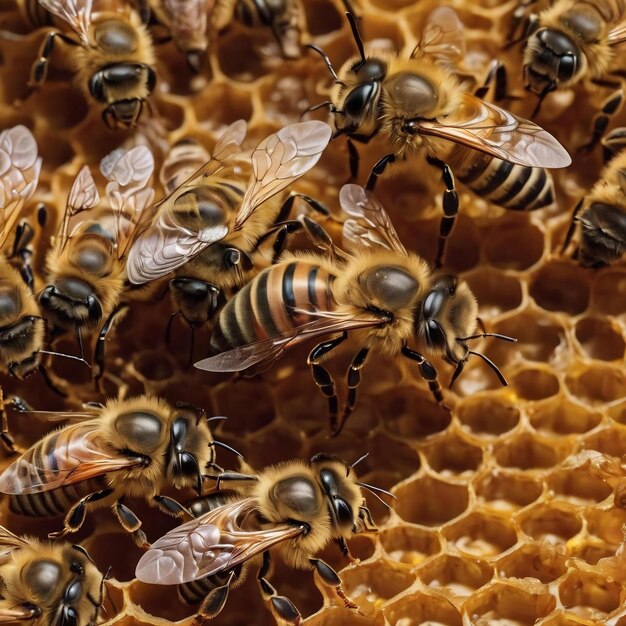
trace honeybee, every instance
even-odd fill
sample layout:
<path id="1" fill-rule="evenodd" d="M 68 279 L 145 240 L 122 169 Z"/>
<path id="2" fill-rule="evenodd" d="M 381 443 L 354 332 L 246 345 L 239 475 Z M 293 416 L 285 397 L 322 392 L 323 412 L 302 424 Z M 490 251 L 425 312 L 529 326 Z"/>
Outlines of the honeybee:
<path id="1" fill-rule="evenodd" d="M 29 623 L 35 626 L 95 626 L 104 600 L 104 582 L 106 577 L 100 573 L 83 547 L 66 543 L 53 544 L 41 542 L 33 538 L 22 538 L 0 526 L 0 580 L 2 587 L 0 598 L 0 620 L 4 623 Z"/>
<path id="2" fill-rule="evenodd" d="M 604 168 L 600 174 L 599 178 L 589 193 L 579 201 L 573 212 L 572 221 L 563 245 L 563 252 L 569 247 L 577 222 L 580 226 L 580 242 L 576 256 L 581 265 L 585 267 L 598 268 L 612 263 L 620 259 L 626 250 L 626 146 L 624 139 L 626 129 L 619 128 L 606 136 L 604 144 L 608 146 L 621 148 Z"/>
<path id="3" fill-rule="evenodd" d="M 104 366 L 104 342 L 114 320 L 121 311 L 120 303 L 125 286 L 125 257 L 133 237 L 145 224 L 155 192 L 150 185 L 154 164 L 152 153 L 143 145 L 127 151 L 115 150 L 101 161 L 101 171 L 108 181 L 106 188 L 107 206 L 99 209 L 100 196 L 89 167 L 85 165 L 77 175 L 69 194 L 63 220 L 46 259 L 47 285 L 39 296 L 39 302 L 46 319 L 55 327 L 63 329 L 75 329 L 83 358 L 81 328 L 103 324 L 98 340 L 95 359 L 100 377 Z"/>
<path id="4" fill-rule="evenodd" d="M 441 170 L 445 187 L 442 217 L 435 265 L 440 268 L 444 256 L 446 240 L 452 230 L 459 206 L 453 171 L 476 194 L 501 207 L 516 210 L 532 210 L 552 204 L 554 197 L 552 178 L 544 168 L 565 167 L 571 163 L 570 157 L 556 139 L 538 126 L 464 91 L 452 69 L 461 55 L 462 25 L 455 12 L 450 7 L 439 7 L 429 16 L 421 41 L 406 60 L 386 52 L 374 50 L 366 54 L 354 16 L 347 12 L 360 55 L 346 61 L 337 74 L 322 49 L 312 46 L 321 55 L 336 80 L 327 107 L 333 113 L 336 131 L 333 136 L 347 135 L 349 139 L 367 143 L 375 134 L 387 138 L 392 150 L 375 164 L 367 184 L 367 190 L 373 190 L 376 179 L 393 160 L 413 157 L 417 153 L 426 154 L 427 162 Z M 352 176 L 356 176 L 358 168 L 358 152 L 349 140 Z"/>
<path id="5" fill-rule="evenodd" d="M 32 66 L 29 87 L 38 88 L 46 79 L 49 62 L 57 37 L 64 43 L 75 47 L 68 60 L 76 76 L 76 82 L 87 99 L 99 103 L 102 109 L 102 119 L 109 129 L 134 127 L 142 112 L 144 105 L 156 85 L 156 75 L 154 69 L 155 57 L 151 39 L 138 14 L 126 3 L 113 3 L 102 10 L 92 13 L 93 0 L 39 0 L 40 4 L 63 22 L 63 30 L 50 30 L 41 45 L 39 57 Z"/>
<path id="6" fill-rule="evenodd" d="M 195 510 L 203 512 L 197 518 L 174 529 L 155 542 L 139 561 L 136 570 L 136 578 L 147 583 L 171 585 L 179 583 L 181 596 L 192 604 L 203 598 L 198 619 L 215 617 L 224 607 L 231 587 L 235 587 L 244 579 L 246 570 L 263 555 L 258 578 L 262 593 L 279 619 L 299 625 L 301 617 L 299 611 L 289 599 L 279 595 L 266 578 L 270 564 L 270 550 L 276 550 L 288 565 L 295 568 L 315 570 L 324 584 L 335 588 L 348 607 L 357 608 L 342 592 L 340 578 L 333 568 L 315 556 L 333 540 L 347 553 L 346 541 L 355 533 L 377 532 L 360 487 L 384 491 L 358 482 L 351 466 L 333 456 L 320 454 L 308 461 L 296 460 L 265 469 L 258 475 L 227 473 L 220 475 L 221 481 L 239 482 L 235 495 L 226 498 L 220 493 L 209 495 Z"/>
<path id="7" fill-rule="evenodd" d="M 174 190 L 156 207 L 156 214 L 149 228 L 136 239 L 128 255 L 127 272 L 130 282 L 137 285 L 154 280 L 175 270 L 175 276 L 169 284 L 176 308 L 191 328 L 203 325 L 212 317 L 225 293 L 246 283 L 256 271 L 253 257 L 261 241 L 278 228 L 283 232 L 286 226 L 278 226 L 287 216 L 294 199 L 292 195 L 281 205 L 276 196 L 316 164 L 330 139 L 331 128 L 323 122 L 306 122 L 289 125 L 265 138 L 252 152 L 252 157 L 241 155 L 241 145 L 247 132 L 244 120 L 231 125 L 217 143 L 212 157 L 181 184 L 181 180 L 202 157 L 202 150 L 196 145 L 191 160 L 181 158 L 190 144 L 179 145 L 164 164 L 162 175 L 167 191 Z M 285 238 L 280 236 L 275 245 L 280 247 Z M 252 176 L 248 180 L 249 170 L 248 164 L 252 165 Z"/>
<path id="8" fill-rule="evenodd" d="M 215 446 L 226 446 L 213 438 L 204 411 L 186 403 L 177 403 L 174 408 L 158 397 L 143 396 L 122 401 L 110 401 L 103 407 L 86 406 L 82 413 L 61 414 L 74 422 L 45 436 L 25 452 L 0 474 L 0 493 L 10 494 L 9 509 L 16 514 L 35 517 L 65 515 L 63 529 L 49 534 L 50 538 L 60 538 L 77 531 L 85 520 L 87 508 L 110 507 L 121 525 L 141 548 L 149 545 L 138 518 L 125 503 L 126 498 L 142 498 L 171 516 L 182 516 L 188 512 L 174 499 L 157 494 L 165 487 L 192 487 L 201 492 L 204 468 L 220 468 L 215 463 Z"/>
<path id="9" fill-rule="evenodd" d="M 36 140 L 26 127 L 20 125 L 0 132 L 0 248 L 3 252 L 0 256 L 0 366 L 19 378 L 23 378 L 40 369 L 40 353 L 44 343 L 45 325 L 33 293 L 34 277 L 29 263 L 30 257 L 28 246 L 33 234 L 32 228 L 26 224 L 17 224 L 20 214 L 25 204 L 33 195 L 38 184 L 42 161 L 39 156 Z M 9 263 L 7 256 L 20 258 L 21 266 L 19 271 Z M 6 243 L 12 235 L 14 239 L 12 254 L 6 249 Z"/>
<path id="10" fill-rule="evenodd" d="M 584 148 L 590 149 L 601 139 L 610 119 L 620 108 L 623 101 L 623 89 L 622 78 L 619 73 L 622 68 L 614 65 L 620 59 L 617 47 L 626 41 L 626 10 L 621 0 L 555 0 L 549 7 L 535 15 L 529 16 L 520 40 L 524 42 L 523 69 L 526 89 L 539 97 L 533 116 L 537 114 L 545 97 L 553 91 L 570 88 L 587 79 L 598 85 L 615 90 L 604 103 L 594 122 L 591 140 Z M 512 39 L 529 3 L 523 0 L 515 12 L 511 37 Z"/>
<path id="11" fill-rule="evenodd" d="M 219 314 L 211 339 L 211 348 L 216 355 L 196 363 L 196 367 L 210 371 L 239 371 L 254 367 L 256 371 L 266 368 L 287 351 L 310 339 L 324 337 L 311 351 L 307 360 L 316 384 L 329 403 L 330 425 L 334 435 L 338 434 L 355 406 L 362 370 L 372 349 L 390 357 L 400 354 L 418 363 L 421 376 L 426 380 L 436 401 L 442 406 L 444 400 L 436 369 L 423 354 L 410 348 L 407 341 L 416 338 L 429 354 L 438 355 L 456 368 L 451 382 L 458 378 L 470 354 L 478 354 L 495 370 L 502 383 L 506 381 L 495 365 L 484 356 L 469 349 L 468 342 L 478 337 L 491 336 L 512 340 L 500 335 L 477 334 L 477 303 L 467 284 L 450 275 L 433 275 L 427 263 L 402 245 L 385 210 L 371 193 L 356 185 L 345 185 L 340 192 L 340 205 L 350 217 L 343 225 L 344 240 L 352 245 L 352 252 L 346 252 L 336 247 L 321 226 L 309 219 L 303 220 L 312 241 L 327 254 L 288 255 L 277 264 L 263 271 L 231 299 Z M 338 422 L 339 404 L 333 379 L 321 363 L 347 338 L 350 331 L 358 331 L 363 345 L 352 360 L 347 373 L 348 396 L 342 416 Z"/>

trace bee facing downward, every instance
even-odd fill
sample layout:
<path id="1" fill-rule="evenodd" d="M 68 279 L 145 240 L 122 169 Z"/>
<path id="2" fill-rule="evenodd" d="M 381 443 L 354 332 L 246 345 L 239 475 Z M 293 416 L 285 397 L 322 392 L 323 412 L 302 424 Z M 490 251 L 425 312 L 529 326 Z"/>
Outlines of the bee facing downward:
<path id="1" fill-rule="evenodd" d="M 173 499 L 158 495 L 165 486 L 192 487 L 200 492 L 205 468 L 219 468 L 215 463 L 215 446 L 224 445 L 214 441 L 203 411 L 182 403 L 173 407 L 157 397 L 142 396 L 120 402 L 111 400 L 105 407 L 81 414 L 67 413 L 68 420 L 79 420 L 47 435 L 6 468 L 0 476 L 0 492 L 11 495 L 9 507 L 16 514 L 37 517 L 65 515 L 63 530 L 48 535 L 57 538 L 75 532 L 82 526 L 88 508 L 110 507 L 122 526 L 142 548 L 148 545 L 140 521 L 125 503 L 126 498 L 141 498 L 158 507 L 165 513 L 175 516 L 186 514 L 186 510 Z"/>
<path id="2" fill-rule="evenodd" d="M 199 362 L 195 366 L 208 371 L 238 371 L 253 368 L 258 371 L 269 366 L 286 352 L 309 339 L 324 338 L 308 355 L 314 381 L 328 399 L 331 430 L 337 435 L 354 407 L 362 369 L 370 352 L 375 350 L 389 356 L 400 354 L 416 362 L 436 401 L 442 405 L 443 397 L 436 370 L 423 354 L 407 346 L 410 339 L 417 339 L 428 353 L 439 355 L 456 367 L 453 380 L 460 374 L 470 354 L 469 340 L 485 335 L 475 335 L 477 326 L 477 303 L 467 284 L 450 275 L 433 276 L 427 263 L 402 245 L 385 210 L 371 193 L 356 185 L 345 185 L 340 192 L 341 207 L 351 217 L 343 225 L 344 240 L 352 244 L 350 252 L 339 250 L 320 226 L 311 220 L 304 219 L 310 237 L 326 254 L 287 255 L 277 264 L 265 270 L 233 297 L 221 311 L 211 338 L 211 347 L 216 355 Z M 347 338 L 350 331 L 355 331 L 363 346 L 352 359 L 347 375 L 348 397 L 342 417 L 338 422 L 339 405 L 333 379 L 321 363 Z M 502 382 L 507 384 L 493 363 L 481 355 L 494 368 Z"/>
<path id="3" fill-rule="evenodd" d="M 30 87 L 35 89 L 45 81 L 55 40 L 59 38 L 63 43 L 75 47 L 68 58 L 76 75 L 76 81 L 88 101 L 96 101 L 102 109 L 101 116 L 107 127 L 113 129 L 135 126 L 142 112 L 144 105 L 156 85 L 156 76 L 154 70 L 155 57 L 150 36 L 141 22 L 139 15 L 128 4 L 115 0 L 109 5 L 108 10 L 92 13 L 93 0 L 39 0 L 40 4 L 63 22 L 63 30 L 49 31 L 40 49 L 40 56 L 34 64 L 31 72 Z"/>
<path id="4" fill-rule="evenodd" d="M 66 543 L 46 543 L 30 538 L 20 538 L 0 525 L 0 583 L 2 587 L 0 602 L 0 622 L 5 623 L 28 623 L 34 626 L 95 626 L 104 598 L 104 577 L 97 569 L 84 548 Z"/>
<path id="5" fill-rule="evenodd" d="M 420 43 L 407 60 L 382 51 L 373 50 L 366 54 L 354 17 L 348 14 L 360 56 L 347 60 L 337 75 L 326 55 L 318 48 L 312 46 L 323 58 L 335 79 L 330 101 L 325 103 L 333 114 L 336 128 L 335 137 L 344 134 L 351 139 L 365 143 L 377 135 L 384 136 L 391 147 L 391 152 L 376 162 L 366 188 L 372 191 L 377 177 L 396 159 L 412 158 L 419 153 L 425 155 L 429 163 L 441 171 L 445 187 L 442 216 L 435 266 L 441 267 L 446 241 L 453 228 L 459 206 L 453 171 L 457 172 L 461 181 L 480 196 L 499 206 L 514 210 L 530 210 L 550 205 L 554 200 L 552 179 L 544 168 L 565 167 L 571 163 L 570 157 L 556 139 L 538 126 L 465 92 L 452 69 L 463 53 L 463 27 L 455 12 L 446 6 L 433 10 L 429 17 Z M 358 154 L 353 144 L 349 142 L 353 178 L 358 170 Z"/>
<path id="6" fill-rule="evenodd" d="M 150 550 L 143 555 L 137 566 L 136 578 L 147 583 L 171 585 L 178 583 L 181 596 L 192 604 L 202 599 L 198 618 L 211 618 L 220 613 L 227 601 L 229 590 L 243 581 L 245 572 L 254 562 L 262 560 L 258 578 L 262 593 L 279 619 L 299 625 L 301 618 L 299 611 L 289 599 L 279 595 L 266 578 L 270 564 L 270 552 L 277 552 L 290 567 L 315 570 L 323 583 L 336 589 L 348 607 L 357 608 L 343 593 L 339 576 L 331 567 L 316 555 L 333 540 L 339 544 L 345 554 L 349 553 L 345 542 L 355 533 L 376 532 L 375 527 L 360 488 L 380 490 L 357 481 L 352 467 L 332 456 L 319 454 L 313 457 L 309 463 L 297 460 L 266 469 L 258 475 L 225 473 L 218 477 L 219 482 L 234 481 L 235 491 L 230 497 L 220 493 L 211 494 L 193 506 L 199 517 L 174 529 L 153 544 Z"/>

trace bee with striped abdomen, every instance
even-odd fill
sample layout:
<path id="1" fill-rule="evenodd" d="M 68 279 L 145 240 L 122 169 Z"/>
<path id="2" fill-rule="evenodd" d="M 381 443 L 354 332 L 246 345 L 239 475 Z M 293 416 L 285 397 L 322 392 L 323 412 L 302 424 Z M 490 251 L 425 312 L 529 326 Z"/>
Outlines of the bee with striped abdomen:
<path id="1" fill-rule="evenodd" d="M 16 514 L 34 517 L 65 516 L 63 529 L 48 536 L 58 538 L 78 530 L 84 522 L 87 509 L 110 506 L 123 528 L 128 531 L 139 546 L 144 547 L 148 544 L 140 521 L 124 502 L 128 498 L 141 498 L 158 507 L 164 512 L 176 516 L 185 514 L 186 510 L 174 500 L 158 493 L 167 486 L 195 488 L 200 493 L 205 469 L 215 467 L 215 446 L 224 444 L 214 441 L 204 412 L 183 402 L 173 407 L 159 398 L 144 396 L 122 401 L 109 401 L 106 406 L 79 413 L 58 414 L 76 422 L 48 434 L 25 452 L 0 474 L 0 493 L 10 494 L 9 509 Z"/>
<path id="2" fill-rule="evenodd" d="M 241 155 L 241 145 L 246 135 L 246 124 L 242 120 L 231 125 L 217 143 L 212 157 L 187 179 L 181 182 L 203 153 L 196 144 L 193 159 L 181 159 L 186 145 L 176 147 L 164 164 L 162 176 L 169 194 L 158 206 L 150 227 L 138 237 L 128 255 L 127 272 L 131 284 L 143 284 L 175 271 L 175 276 L 170 282 L 170 289 L 177 309 L 192 329 L 206 323 L 215 313 L 220 298 L 246 283 L 256 272 L 254 258 L 260 244 L 288 215 L 294 196 L 290 196 L 281 206 L 280 198 L 274 197 L 314 166 L 330 139 L 331 128 L 323 122 L 306 122 L 289 125 L 264 139 L 244 161 Z M 285 228 L 281 226 L 276 245 L 279 249 L 284 239 Z"/>
<path id="3" fill-rule="evenodd" d="M 371 349 L 390 357 L 400 354 L 416 362 L 436 401 L 443 405 L 443 396 L 436 370 L 423 354 L 410 348 L 407 341 L 417 339 L 427 352 L 440 356 L 456 367 L 453 383 L 472 352 L 467 342 L 484 334 L 475 335 L 477 326 L 477 303 L 467 284 L 450 275 L 434 276 L 425 260 L 404 248 L 386 212 L 373 195 L 357 185 L 345 185 L 340 192 L 340 205 L 350 217 L 343 225 L 344 239 L 353 245 L 351 253 L 339 250 L 320 226 L 311 220 L 303 220 L 315 244 L 327 253 L 287 256 L 277 264 L 265 270 L 233 297 L 220 313 L 210 342 L 215 355 L 197 363 L 196 367 L 210 371 L 236 371 L 268 367 L 285 352 L 309 339 L 325 337 L 309 354 L 308 359 L 315 382 L 329 402 L 331 429 L 337 435 L 354 407 L 362 370 Z M 356 331 L 364 345 L 353 358 L 347 374 L 348 397 L 342 416 L 338 422 L 339 405 L 334 382 L 322 363 L 347 337 L 349 331 Z M 506 383 L 494 364 L 481 355 L 493 367 L 502 382 Z"/>
<path id="4" fill-rule="evenodd" d="M 74 48 L 68 58 L 76 77 L 76 83 L 83 92 L 88 102 L 97 102 L 102 109 L 101 117 L 109 129 L 126 128 L 136 125 L 144 106 L 156 83 L 156 75 L 154 69 L 155 57 L 151 39 L 139 16 L 128 3 L 123 3 L 118 0 L 108 3 L 105 10 L 92 12 L 93 0 L 39 0 L 40 4 L 60 21 L 60 29 L 49 30 L 41 46 L 39 57 L 33 65 L 29 85 L 31 89 L 39 87 L 46 79 L 50 57 L 57 39 Z"/>
<path id="5" fill-rule="evenodd" d="M 535 15 L 530 15 L 527 20 L 523 19 L 530 2 L 523 0 L 514 12 L 511 39 L 513 39 L 520 23 L 526 22 L 520 40 L 524 44 L 523 69 L 526 89 L 539 97 L 533 116 L 537 114 L 545 97 L 552 92 L 571 88 L 588 80 L 599 86 L 613 89 L 613 93 L 606 99 L 594 121 L 591 139 L 584 148 L 591 149 L 600 140 L 608 125 L 610 118 L 617 113 L 623 102 L 623 57 L 619 53 L 619 46 L 626 42 L 626 7 L 621 0 L 556 0 L 547 8 Z"/>
<path id="6" fill-rule="evenodd" d="M 453 171 L 457 172 L 460 180 L 473 191 L 496 205 L 515 210 L 531 210 L 552 204 L 554 198 L 552 178 L 544 168 L 565 167 L 571 163 L 570 157 L 554 137 L 536 125 L 465 92 L 452 68 L 463 53 L 462 25 L 455 12 L 449 6 L 434 9 L 429 17 L 420 43 L 407 60 L 375 49 L 366 54 L 354 17 L 348 14 L 360 55 L 344 63 L 337 75 L 325 54 L 317 48 L 336 80 L 328 105 L 335 121 L 335 137 L 344 134 L 357 141 L 367 142 L 377 134 L 386 137 L 392 151 L 377 162 L 367 183 L 367 190 L 373 190 L 377 177 L 396 159 L 412 158 L 418 153 L 425 154 L 429 163 L 441 170 L 445 187 L 438 248 L 435 265 L 440 268 L 444 256 L 446 240 L 452 230 L 459 207 Z M 358 171 L 358 153 L 350 141 L 351 166 L 353 177 Z"/>
<path id="7" fill-rule="evenodd" d="M 340 545 L 344 554 L 348 554 L 346 540 L 356 533 L 377 532 L 360 487 L 386 493 L 378 488 L 358 482 L 351 465 L 329 455 L 316 455 L 308 463 L 297 459 L 266 469 L 258 475 L 226 473 L 217 478 L 221 481 L 232 481 L 236 491 L 227 497 L 219 493 L 212 494 L 191 506 L 198 518 L 174 529 L 153 544 L 137 565 L 136 576 L 139 580 L 153 584 L 178 585 L 182 598 L 194 604 L 201 600 L 198 619 L 212 618 L 220 613 L 226 603 L 230 589 L 241 583 L 247 570 L 256 562 L 262 563 L 258 578 L 263 596 L 279 620 L 300 625 L 301 615 L 289 598 L 279 595 L 266 579 L 270 564 L 270 552 L 276 552 L 291 567 L 316 571 L 322 583 L 334 588 L 347 607 L 357 608 L 342 592 L 340 576 L 317 555 L 333 540 Z"/>
<path id="8" fill-rule="evenodd" d="M 33 626 L 95 626 L 104 600 L 104 582 L 106 577 L 100 573 L 83 547 L 66 543 L 44 543 L 32 538 L 21 538 L 0 526 L 0 583 L 2 587 L 0 602 L 0 623 L 27 623 Z"/>

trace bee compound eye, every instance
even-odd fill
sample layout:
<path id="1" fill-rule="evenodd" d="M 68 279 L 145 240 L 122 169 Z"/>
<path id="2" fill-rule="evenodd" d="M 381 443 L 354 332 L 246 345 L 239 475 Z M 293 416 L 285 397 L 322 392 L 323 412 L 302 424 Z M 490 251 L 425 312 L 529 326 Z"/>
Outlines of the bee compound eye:
<path id="1" fill-rule="evenodd" d="M 80 599 L 82 592 L 83 585 L 81 580 L 77 578 L 70 583 L 67 587 L 64 594 L 64 601 L 70 604 L 74 604 Z"/>
<path id="2" fill-rule="evenodd" d="M 104 83 L 102 71 L 99 71 L 90 78 L 89 85 L 89 90 L 91 95 L 99 102 L 106 102 L 107 100 L 105 93 L 104 87 Z"/>
<path id="3" fill-rule="evenodd" d="M 367 107 L 373 97 L 376 88 L 374 82 L 368 82 L 358 86 L 350 92 L 346 98 L 344 108 L 346 115 L 353 117 L 359 117 Z"/>
<path id="4" fill-rule="evenodd" d="M 347 526 L 352 527 L 354 524 L 354 519 L 351 508 L 343 498 L 339 497 L 333 500 L 333 505 L 338 523 L 342 526 Z"/>

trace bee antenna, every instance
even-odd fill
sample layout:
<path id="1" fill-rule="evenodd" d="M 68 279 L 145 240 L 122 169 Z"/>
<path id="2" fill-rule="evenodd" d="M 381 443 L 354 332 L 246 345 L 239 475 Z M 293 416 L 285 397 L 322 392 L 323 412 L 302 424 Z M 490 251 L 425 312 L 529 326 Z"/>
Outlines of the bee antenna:
<path id="1" fill-rule="evenodd" d="M 360 487 L 364 488 L 377 498 L 386 508 L 391 509 L 390 505 L 381 498 L 377 493 L 381 493 L 390 497 L 394 499 L 398 499 L 395 495 L 385 489 L 361 482 L 355 483 Z"/>
<path id="2" fill-rule="evenodd" d="M 228 417 L 226 416 L 211 416 L 213 417 L 209 417 L 205 420 L 208 422 L 215 421 L 224 421 L 228 419 Z"/>
<path id="3" fill-rule="evenodd" d="M 84 361 L 88 366 L 88 364 L 84 357 L 84 348 L 82 338 L 82 334 L 81 327 L 78 323 L 75 327 L 75 332 L 77 341 L 79 346 L 80 354 L 80 359 Z"/>
<path id="4" fill-rule="evenodd" d="M 363 42 L 359 31 L 357 21 L 353 14 L 349 12 L 346 12 L 346 16 L 349 22 L 355 42 L 357 46 L 359 53 L 361 57 L 361 61 L 358 66 L 354 66 L 353 70 L 356 71 L 366 62 L 366 59 Z"/>
<path id="5" fill-rule="evenodd" d="M 48 355 L 61 357 L 73 360 L 79 361 L 84 364 L 91 369 L 91 365 L 83 358 L 76 356 L 54 351 L 44 350 L 39 350 L 39 353 Z"/>
<path id="6" fill-rule="evenodd" d="M 468 341 L 480 338 L 492 337 L 509 342 L 514 343 L 518 341 L 517 338 L 497 333 L 490 333 L 485 332 L 472 335 L 467 337 L 457 338 L 456 341 L 461 342 Z"/>
<path id="7" fill-rule="evenodd" d="M 366 452 L 360 457 L 356 460 L 350 465 L 348 466 L 348 470 L 346 475 L 348 475 L 350 469 L 353 469 L 360 463 L 368 457 L 370 453 Z"/>
<path id="8" fill-rule="evenodd" d="M 348 87 L 344 82 L 340 80 L 329 58 L 325 52 L 319 47 L 315 44 L 308 44 L 307 47 L 313 50 L 319 54 L 322 58 L 333 77 L 335 83 L 340 84 L 345 87 Z"/>
<path id="9" fill-rule="evenodd" d="M 449 389 L 453 389 L 452 388 L 455 382 L 462 372 L 466 361 L 465 359 L 460 361 L 459 361 L 451 379 L 449 386 Z"/>
<path id="10" fill-rule="evenodd" d="M 317 110 L 322 108 L 327 107 L 330 113 L 335 114 L 341 115 L 345 116 L 346 115 L 344 111 L 338 110 L 335 106 L 331 101 L 328 100 L 323 102 L 313 105 L 304 110 L 300 117 L 302 118 L 306 114 Z"/>
<path id="11" fill-rule="evenodd" d="M 495 363 L 484 354 L 469 350 L 468 353 L 480 357 L 496 374 L 499 380 L 503 386 L 508 386 L 508 382 Z"/>
<path id="12" fill-rule="evenodd" d="M 228 450 L 233 453 L 240 458 L 244 458 L 242 454 L 234 448 L 227 444 L 223 442 L 216 440 L 215 440 L 209 445 L 213 445 Z"/>
<path id="13" fill-rule="evenodd" d="M 186 366 L 187 371 L 191 366 L 193 361 L 193 357 L 195 344 L 195 326 L 189 322 L 190 336 L 190 342 L 188 360 Z"/>

